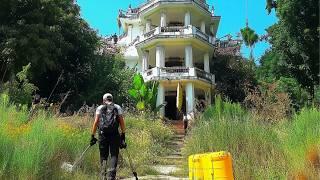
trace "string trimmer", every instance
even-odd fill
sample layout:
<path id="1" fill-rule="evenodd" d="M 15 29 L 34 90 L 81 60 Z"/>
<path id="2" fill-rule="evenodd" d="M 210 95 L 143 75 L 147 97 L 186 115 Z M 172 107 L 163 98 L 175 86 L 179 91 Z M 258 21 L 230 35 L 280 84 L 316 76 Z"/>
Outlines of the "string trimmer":
<path id="1" fill-rule="evenodd" d="M 134 177 L 135 177 L 136 180 L 138 180 L 137 172 L 135 171 L 132 165 L 132 160 L 130 156 L 130 154 L 126 148 L 125 150 L 126 154 L 128 158 L 130 168 L 132 172 Z"/>
<path id="2" fill-rule="evenodd" d="M 73 172 L 76 168 L 78 165 L 82 160 L 85 154 L 89 149 L 91 146 L 92 145 L 88 145 L 86 149 L 85 149 L 81 155 L 73 164 L 66 162 L 63 163 L 61 167 L 63 169 L 68 172 Z"/>

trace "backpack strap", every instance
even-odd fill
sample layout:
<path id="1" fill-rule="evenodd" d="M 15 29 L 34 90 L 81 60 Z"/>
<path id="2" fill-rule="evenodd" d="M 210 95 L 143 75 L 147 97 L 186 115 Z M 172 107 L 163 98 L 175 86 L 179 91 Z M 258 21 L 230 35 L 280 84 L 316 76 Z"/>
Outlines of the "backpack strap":
<path id="1" fill-rule="evenodd" d="M 119 121 L 119 117 L 118 110 L 115 105 L 113 110 L 115 113 L 117 121 Z"/>

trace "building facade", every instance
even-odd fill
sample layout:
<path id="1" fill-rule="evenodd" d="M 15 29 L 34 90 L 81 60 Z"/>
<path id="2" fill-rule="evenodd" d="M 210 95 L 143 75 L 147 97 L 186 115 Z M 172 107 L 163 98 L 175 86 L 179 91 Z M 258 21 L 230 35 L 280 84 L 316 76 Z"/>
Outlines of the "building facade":
<path id="1" fill-rule="evenodd" d="M 197 102 L 202 102 L 202 104 L 211 104 L 211 98 L 215 83 L 215 75 L 210 72 L 210 66 L 216 42 L 216 34 L 220 20 L 220 16 L 215 16 L 207 4 L 205 0 L 150 0 L 136 8 L 129 7 L 126 11 L 119 10 L 119 23 L 124 31 L 123 35 L 119 37 L 118 46 L 121 47 L 127 66 L 137 69 L 143 76 L 146 81 L 159 81 L 157 105 L 167 104 L 160 112 L 163 116 L 169 119 L 178 119 L 179 117 L 176 106 L 177 96 L 177 88 L 178 84 L 182 86 L 183 92 L 183 113 L 192 114 L 196 107 Z"/>

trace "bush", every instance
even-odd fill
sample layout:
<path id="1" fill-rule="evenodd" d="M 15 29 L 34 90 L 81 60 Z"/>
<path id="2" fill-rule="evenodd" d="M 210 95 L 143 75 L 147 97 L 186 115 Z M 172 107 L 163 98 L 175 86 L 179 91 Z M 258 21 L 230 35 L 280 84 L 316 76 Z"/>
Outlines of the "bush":
<path id="1" fill-rule="evenodd" d="M 38 89 L 34 84 L 30 83 L 29 84 L 28 76 L 29 70 L 31 67 L 31 63 L 27 64 L 29 65 L 23 66 L 23 67 L 21 72 L 17 73 L 16 77 L 18 79 L 14 79 L 6 83 L 0 88 L 0 92 L 7 92 L 11 98 L 11 101 L 17 104 L 22 104 L 31 105 L 32 98 L 32 94 Z"/>
<path id="2" fill-rule="evenodd" d="M 268 83 L 264 83 L 256 89 L 249 92 L 245 100 L 245 103 L 247 107 L 251 109 L 252 113 L 260 120 L 264 121 L 265 122 L 277 122 L 283 120 L 284 120 L 291 115 L 292 111 L 291 105 L 292 103 L 289 94 L 285 92 L 279 92 L 277 83 L 270 84 Z"/>
<path id="3" fill-rule="evenodd" d="M 307 104 L 308 98 L 308 92 L 301 87 L 301 86 L 296 79 L 292 78 L 280 77 L 280 78 L 277 82 L 277 90 L 280 92 L 284 93 L 288 93 L 289 96 L 292 102 L 292 106 L 297 110 L 299 110 L 303 108 Z"/>

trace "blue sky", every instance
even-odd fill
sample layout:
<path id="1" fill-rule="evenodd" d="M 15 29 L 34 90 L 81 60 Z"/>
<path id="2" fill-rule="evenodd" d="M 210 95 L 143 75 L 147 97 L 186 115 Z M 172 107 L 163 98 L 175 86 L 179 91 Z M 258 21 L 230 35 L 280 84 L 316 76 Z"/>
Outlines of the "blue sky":
<path id="1" fill-rule="evenodd" d="M 248 11 L 246 11 L 246 0 L 207 0 L 207 4 L 215 6 L 215 14 L 221 16 L 221 20 L 217 37 L 221 37 L 229 33 L 235 37 L 245 25 L 246 14 L 248 14 L 249 22 L 249 26 L 255 30 L 260 35 L 266 34 L 265 29 L 277 21 L 274 11 L 269 16 L 265 10 L 266 0 L 248 0 Z M 98 31 L 98 33 L 105 36 L 113 34 L 118 32 L 117 20 L 118 10 L 121 9 L 126 9 L 130 3 L 134 8 L 147 0 L 79 0 L 77 1 L 81 8 L 81 15 L 90 25 L 94 29 Z M 255 46 L 254 55 L 257 61 L 265 51 L 270 45 L 264 42 L 260 42 Z M 245 47 L 243 47 L 241 52 L 247 57 L 250 51 Z"/>

